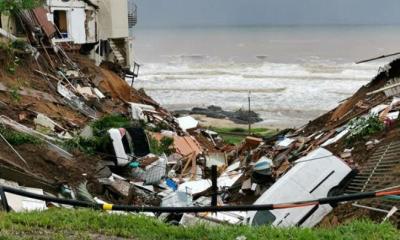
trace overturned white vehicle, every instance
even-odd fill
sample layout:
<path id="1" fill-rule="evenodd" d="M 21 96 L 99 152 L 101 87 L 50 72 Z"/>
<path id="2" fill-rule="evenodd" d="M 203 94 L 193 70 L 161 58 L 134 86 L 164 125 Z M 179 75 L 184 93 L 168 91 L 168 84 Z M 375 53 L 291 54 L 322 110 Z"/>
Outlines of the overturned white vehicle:
<path id="1" fill-rule="evenodd" d="M 105 147 L 109 156 L 116 156 L 111 158 L 117 166 L 125 166 L 131 162 L 136 157 L 141 157 L 145 156 L 150 153 L 148 140 L 146 134 L 142 128 L 135 128 L 113 128 L 108 130 L 108 133 L 111 140 L 110 145 Z"/>
<path id="2" fill-rule="evenodd" d="M 346 178 L 353 170 L 343 161 L 324 148 L 319 148 L 311 153 L 295 162 L 295 166 L 291 169 L 265 192 L 253 205 L 270 204 L 274 204 L 316 199 L 334 195 L 336 190 L 345 182 Z M 328 204 L 322 205 L 310 206 L 294 208 L 259 211 L 253 211 L 249 213 L 246 219 L 248 223 L 254 226 L 269 224 L 273 226 L 282 227 L 300 226 L 305 227 L 312 227 L 319 223 L 333 208 Z"/>

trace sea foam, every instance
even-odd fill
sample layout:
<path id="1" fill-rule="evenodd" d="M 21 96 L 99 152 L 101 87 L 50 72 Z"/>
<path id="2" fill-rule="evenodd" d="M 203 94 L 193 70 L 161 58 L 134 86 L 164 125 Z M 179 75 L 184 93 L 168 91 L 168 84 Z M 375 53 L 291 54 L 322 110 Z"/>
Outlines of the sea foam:
<path id="1" fill-rule="evenodd" d="M 151 63 L 143 64 L 139 78 L 135 82 L 136 87 L 144 88 L 149 94 L 166 107 L 172 110 L 183 109 L 189 109 L 193 107 L 204 107 L 214 104 L 229 110 L 234 110 L 247 107 L 248 92 L 251 91 L 252 107 L 260 113 L 266 124 L 283 123 L 299 125 L 336 106 L 338 102 L 347 97 L 372 78 L 376 74 L 381 63 L 374 63 L 359 65 L 352 63 L 341 63 L 316 61 L 303 63 L 275 63 L 260 61 L 249 63 L 237 63 L 233 61 L 220 62 L 198 61 L 189 61 L 184 61 L 164 63 Z"/>

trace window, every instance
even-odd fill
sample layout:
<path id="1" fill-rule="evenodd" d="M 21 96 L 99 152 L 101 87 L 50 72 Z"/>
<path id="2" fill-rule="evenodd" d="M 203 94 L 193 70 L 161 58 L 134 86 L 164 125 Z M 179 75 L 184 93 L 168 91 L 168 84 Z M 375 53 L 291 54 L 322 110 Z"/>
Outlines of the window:
<path id="1" fill-rule="evenodd" d="M 126 154 L 128 155 L 132 155 L 133 151 L 132 137 L 131 136 L 128 131 L 126 131 L 124 136 L 122 137 L 122 141 L 124 148 Z"/>
<path id="2" fill-rule="evenodd" d="M 268 224 L 272 224 L 276 219 L 275 215 L 273 215 L 270 211 L 266 210 L 262 211 L 257 211 L 253 219 L 252 224 L 254 226 L 258 226 Z"/>
<path id="3" fill-rule="evenodd" d="M 59 31 L 61 36 L 59 37 L 64 38 L 68 38 L 68 30 L 67 15 L 67 11 L 57 10 L 56 9 L 53 13 L 54 17 L 54 23 Z"/>

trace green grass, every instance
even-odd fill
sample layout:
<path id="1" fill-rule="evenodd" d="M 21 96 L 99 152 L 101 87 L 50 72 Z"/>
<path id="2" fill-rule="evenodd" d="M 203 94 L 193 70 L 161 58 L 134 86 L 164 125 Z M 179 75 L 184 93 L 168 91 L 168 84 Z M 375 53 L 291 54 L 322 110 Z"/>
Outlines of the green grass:
<path id="1" fill-rule="evenodd" d="M 87 210 L 62 210 L 54 209 L 39 213 L 0 213 L 0 239 L 36 239 L 40 238 L 55 239 L 90 239 L 101 236 L 101 239 L 111 239 L 115 237 L 134 239 L 226 239 L 235 239 L 240 236 L 244 236 L 247 239 L 264 239 L 279 240 L 302 239 L 306 240 L 321 239 L 344 239 L 348 240 L 359 239 L 371 240 L 392 239 L 399 239 L 400 231 L 388 223 L 378 225 L 368 221 L 359 220 L 332 229 L 320 228 L 310 229 L 292 228 L 288 229 L 265 227 L 232 226 L 222 225 L 213 227 L 202 225 L 191 227 L 172 226 L 161 222 L 155 219 L 137 215 L 119 215 Z"/>
<path id="2" fill-rule="evenodd" d="M 41 144 L 42 142 L 43 141 L 38 138 L 25 133 L 20 132 L 7 128 L 0 126 L 0 134 L 2 134 L 7 141 L 12 145 L 16 146 L 26 144 Z"/>
<path id="3" fill-rule="evenodd" d="M 214 131 L 220 134 L 224 141 L 230 144 L 234 144 L 235 145 L 240 143 L 248 134 L 248 129 L 244 128 L 237 128 L 239 127 L 233 128 L 221 128 L 211 127 L 210 130 Z M 264 128 L 252 128 L 251 130 L 251 134 L 260 137 L 265 137 L 270 136 L 276 133 L 277 131 L 272 129 Z"/>
<path id="4" fill-rule="evenodd" d="M 243 141 L 244 137 L 239 136 L 235 136 L 226 134 L 222 134 L 222 133 L 220 134 L 226 143 L 235 145 L 239 144 Z"/>

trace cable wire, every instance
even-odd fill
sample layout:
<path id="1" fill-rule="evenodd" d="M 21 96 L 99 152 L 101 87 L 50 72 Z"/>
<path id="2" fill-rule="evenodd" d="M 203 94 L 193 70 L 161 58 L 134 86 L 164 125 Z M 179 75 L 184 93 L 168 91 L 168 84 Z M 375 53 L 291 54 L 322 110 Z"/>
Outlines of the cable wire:
<path id="1" fill-rule="evenodd" d="M 84 207 L 99 210 L 112 210 L 130 212 L 147 212 L 170 213 L 188 213 L 211 212 L 247 211 L 254 211 L 267 210 L 282 209 L 297 208 L 327 204 L 333 204 L 343 202 L 360 200 L 361 199 L 374 198 L 392 195 L 400 195 L 400 189 L 388 191 L 380 191 L 368 192 L 345 195 L 308 200 L 284 203 L 252 205 L 222 206 L 211 206 L 199 207 L 195 206 L 191 207 L 165 207 L 143 206 L 123 205 L 103 204 L 67 199 L 62 199 L 54 197 L 46 196 L 16 189 L 9 187 L 0 185 L 0 194 L 4 196 L 3 192 L 7 192 L 22 196 L 39 200 L 46 201 L 78 207 Z M 2 206 L 7 209 L 9 206 Z M 7 201 L 2 201 L 3 204 Z"/>

